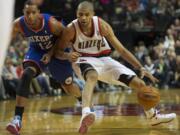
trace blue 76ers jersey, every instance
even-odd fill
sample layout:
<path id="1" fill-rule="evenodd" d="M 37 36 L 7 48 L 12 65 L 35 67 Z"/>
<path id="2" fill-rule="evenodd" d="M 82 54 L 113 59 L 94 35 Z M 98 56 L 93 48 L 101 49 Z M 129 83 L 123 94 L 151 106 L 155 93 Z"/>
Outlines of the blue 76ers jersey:
<path id="1" fill-rule="evenodd" d="M 34 30 L 27 25 L 29 24 L 27 24 L 24 16 L 23 15 L 20 19 L 20 25 L 25 37 L 28 38 L 29 44 L 30 44 L 30 48 L 38 49 L 39 50 L 45 51 L 45 52 L 51 49 L 51 48 L 55 43 L 57 37 L 51 33 L 50 28 L 49 22 L 51 17 L 53 17 L 48 14 L 41 14 L 43 18 L 43 20 L 42 27 L 38 30 Z"/>

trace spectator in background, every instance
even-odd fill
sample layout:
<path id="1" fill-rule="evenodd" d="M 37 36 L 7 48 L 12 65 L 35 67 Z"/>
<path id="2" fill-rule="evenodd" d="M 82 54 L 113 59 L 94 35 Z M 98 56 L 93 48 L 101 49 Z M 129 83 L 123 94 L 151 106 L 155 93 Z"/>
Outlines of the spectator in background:
<path id="1" fill-rule="evenodd" d="M 1 75 L 0 78 L 0 100 L 3 100 L 7 98 L 6 95 L 6 91 L 5 90 L 3 81 Z"/>
<path id="2" fill-rule="evenodd" d="M 165 61 L 167 62 L 169 69 L 167 73 L 166 72 L 167 76 L 167 81 L 168 85 L 171 85 L 172 80 L 173 81 L 176 69 L 176 55 L 175 51 L 173 47 L 169 47 L 171 48 L 168 48 Z"/>
<path id="3" fill-rule="evenodd" d="M 47 79 L 47 75 L 44 73 L 42 74 L 40 74 L 37 78 L 37 80 L 40 85 L 41 89 L 41 93 L 39 94 L 44 95 L 50 95 L 51 93 L 50 86 L 49 88 L 50 84 L 49 86 Z"/>
<path id="4" fill-rule="evenodd" d="M 153 76 L 155 73 L 156 69 L 154 68 L 156 68 L 154 63 L 152 61 L 150 56 L 149 55 L 145 55 L 147 56 L 144 56 L 144 65 L 145 69 L 151 73 Z M 150 84 L 150 80 L 149 79 L 145 77 L 144 80 L 147 84 Z"/>
<path id="5" fill-rule="evenodd" d="M 18 77 L 16 73 L 16 68 L 13 64 L 12 59 L 11 61 L 10 57 L 7 57 L 5 61 L 5 65 L 3 69 L 2 76 L 3 81 L 7 94 L 8 95 L 14 98 L 15 98 L 16 94 L 16 87 L 17 87 L 19 82 Z"/>
<path id="6" fill-rule="evenodd" d="M 180 56 L 179 54 L 176 58 L 176 69 L 174 77 L 174 81 L 172 83 L 171 87 L 176 88 L 180 88 Z"/>
<path id="7" fill-rule="evenodd" d="M 177 55 L 180 55 L 180 40 L 177 40 L 175 44 L 175 51 Z"/>
<path id="8" fill-rule="evenodd" d="M 155 71 L 154 76 L 159 79 L 159 84 L 158 82 L 159 88 L 163 88 L 167 89 L 168 87 L 168 83 L 169 77 L 170 77 L 168 73 L 169 71 L 169 67 L 167 63 L 166 64 L 165 60 L 163 56 L 160 56 L 159 59 L 156 60 L 155 63 L 156 70 Z"/>
<path id="9" fill-rule="evenodd" d="M 143 41 L 139 41 L 138 44 L 138 46 L 135 51 L 137 51 L 135 53 L 136 59 L 137 57 L 139 61 L 140 60 L 142 64 L 143 62 L 143 58 L 147 53 L 147 48 L 145 47 L 145 43 Z"/>
<path id="10" fill-rule="evenodd" d="M 173 30 L 169 28 L 167 31 L 167 35 L 165 37 L 164 45 L 165 49 L 170 48 L 168 47 L 173 47 L 174 48 L 175 41 L 174 38 L 173 34 Z"/>
<path id="11" fill-rule="evenodd" d="M 156 71 L 154 63 L 152 61 L 150 56 L 148 55 L 147 54 L 144 58 L 145 64 L 144 66 L 153 76 L 155 72 Z"/>

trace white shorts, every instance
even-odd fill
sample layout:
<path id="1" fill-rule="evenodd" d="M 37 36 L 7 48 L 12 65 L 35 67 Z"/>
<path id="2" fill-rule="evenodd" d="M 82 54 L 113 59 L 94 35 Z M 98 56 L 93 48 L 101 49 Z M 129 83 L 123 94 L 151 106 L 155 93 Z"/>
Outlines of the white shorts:
<path id="1" fill-rule="evenodd" d="M 121 85 L 126 86 L 126 85 L 118 80 L 121 74 L 129 75 L 132 76 L 136 75 L 132 70 L 121 64 L 115 60 L 110 57 L 102 57 L 98 58 L 94 57 L 80 57 L 77 61 L 76 63 L 80 64 L 81 63 L 85 63 L 89 64 L 97 71 L 98 75 L 98 80 L 111 84 L 117 85 Z"/>

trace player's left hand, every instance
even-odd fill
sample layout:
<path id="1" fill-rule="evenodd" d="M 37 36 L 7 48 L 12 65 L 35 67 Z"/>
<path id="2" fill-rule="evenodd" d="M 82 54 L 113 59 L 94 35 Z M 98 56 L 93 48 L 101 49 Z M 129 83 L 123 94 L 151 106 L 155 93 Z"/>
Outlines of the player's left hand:
<path id="1" fill-rule="evenodd" d="M 150 79 L 153 83 L 156 83 L 160 81 L 149 72 L 144 68 L 141 68 L 140 71 L 140 77 L 141 79 L 145 77 L 143 76 L 145 76 Z"/>
<path id="2" fill-rule="evenodd" d="M 47 54 L 44 54 L 42 58 L 41 57 L 41 61 L 45 64 L 48 64 L 49 63 L 51 58 L 50 54 L 46 53 Z"/>
<path id="3" fill-rule="evenodd" d="M 71 62 L 76 62 L 77 60 L 81 55 L 80 53 L 76 52 L 71 52 L 70 51 L 68 60 Z"/>

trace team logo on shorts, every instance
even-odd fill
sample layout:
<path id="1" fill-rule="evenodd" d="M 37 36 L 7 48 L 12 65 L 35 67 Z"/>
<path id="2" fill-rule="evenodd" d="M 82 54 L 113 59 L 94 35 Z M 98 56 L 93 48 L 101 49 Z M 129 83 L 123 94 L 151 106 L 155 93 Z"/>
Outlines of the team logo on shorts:
<path id="1" fill-rule="evenodd" d="M 69 77 L 65 80 L 65 84 L 69 85 L 70 84 L 71 84 L 73 79 L 71 78 L 73 77 Z"/>

